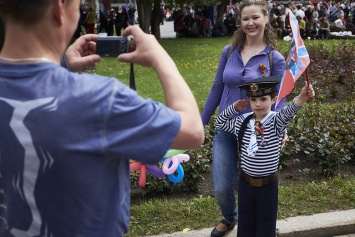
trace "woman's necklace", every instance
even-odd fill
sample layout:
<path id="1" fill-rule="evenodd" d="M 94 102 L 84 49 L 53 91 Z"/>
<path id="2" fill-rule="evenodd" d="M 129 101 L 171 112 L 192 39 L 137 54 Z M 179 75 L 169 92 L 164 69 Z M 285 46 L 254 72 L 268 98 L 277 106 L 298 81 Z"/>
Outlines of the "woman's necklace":
<path id="1" fill-rule="evenodd" d="M 43 57 L 37 58 L 24 58 L 16 59 L 12 58 L 0 57 L 1 62 L 2 61 L 14 63 L 20 63 L 37 62 L 50 62 L 52 61 L 47 58 Z"/>
<path id="2" fill-rule="evenodd" d="M 244 50 L 242 50 L 242 54 L 243 53 L 249 57 L 252 58 L 250 57 L 254 57 L 253 56 L 249 54 Z"/>

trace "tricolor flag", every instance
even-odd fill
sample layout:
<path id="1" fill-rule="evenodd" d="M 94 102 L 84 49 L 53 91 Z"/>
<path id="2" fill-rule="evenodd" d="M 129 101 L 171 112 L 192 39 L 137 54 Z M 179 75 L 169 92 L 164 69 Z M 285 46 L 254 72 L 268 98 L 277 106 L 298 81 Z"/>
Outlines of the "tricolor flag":
<path id="1" fill-rule="evenodd" d="M 291 11 L 289 11 L 290 26 L 291 26 L 293 36 L 291 45 L 286 62 L 286 69 L 282 79 L 280 88 L 276 104 L 278 104 L 280 100 L 289 94 L 293 90 L 295 82 L 306 69 L 310 62 L 310 58 L 302 39 L 300 35 L 299 27 L 297 19 Z"/>

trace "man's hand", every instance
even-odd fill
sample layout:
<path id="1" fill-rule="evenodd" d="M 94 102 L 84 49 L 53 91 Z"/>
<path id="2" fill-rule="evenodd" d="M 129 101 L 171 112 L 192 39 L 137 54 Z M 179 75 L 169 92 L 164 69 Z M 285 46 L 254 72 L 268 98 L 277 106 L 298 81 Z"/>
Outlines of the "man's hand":
<path id="1" fill-rule="evenodd" d="M 96 63 L 100 61 L 100 56 L 96 54 L 95 55 L 96 49 L 96 44 L 95 42 L 98 36 L 95 34 L 87 34 L 78 38 L 73 44 L 69 46 L 65 53 L 67 61 L 72 71 L 79 72 L 83 71 L 86 67 L 91 66 L 95 66 Z"/>

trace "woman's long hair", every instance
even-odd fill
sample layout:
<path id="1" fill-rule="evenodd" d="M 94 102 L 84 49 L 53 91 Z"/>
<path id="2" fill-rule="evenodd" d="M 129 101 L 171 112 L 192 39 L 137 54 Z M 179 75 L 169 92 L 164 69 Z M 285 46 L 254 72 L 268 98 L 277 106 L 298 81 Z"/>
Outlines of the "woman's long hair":
<path id="1" fill-rule="evenodd" d="M 245 7 L 255 5 L 255 6 L 259 6 L 261 8 L 262 12 L 267 19 L 269 18 L 268 5 L 267 1 L 259 0 L 243 0 L 240 4 L 240 10 L 237 19 L 238 24 L 241 25 L 241 13 Z M 275 49 L 277 48 L 277 38 L 275 34 L 274 30 L 269 21 L 265 26 L 263 39 L 265 43 Z M 241 51 L 244 47 L 244 44 L 246 39 L 246 35 L 241 26 L 239 29 L 235 32 L 233 37 L 232 40 L 233 47 L 238 47 Z"/>

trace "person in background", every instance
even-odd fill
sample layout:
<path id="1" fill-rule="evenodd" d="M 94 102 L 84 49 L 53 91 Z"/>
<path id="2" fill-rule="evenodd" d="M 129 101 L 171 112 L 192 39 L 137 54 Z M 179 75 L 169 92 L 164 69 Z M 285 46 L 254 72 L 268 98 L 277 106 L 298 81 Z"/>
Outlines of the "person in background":
<path id="1" fill-rule="evenodd" d="M 327 17 L 322 17 L 318 20 L 320 20 L 319 29 L 319 39 L 328 39 L 329 37 L 330 28 L 329 23 Z"/>
<path id="2" fill-rule="evenodd" d="M 170 148 L 181 149 L 191 149 L 200 147 L 204 138 L 204 131 L 197 104 L 190 89 L 180 74 L 174 62 L 153 36 L 146 34 L 137 26 L 128 27 L 122 34 L 126 36 L 132 35 L 134 39 L 130 42 L 130 52 L 120 55 L 117 59 L 123 62 L 139 64 L 154 69 L 166 96 L 166 105 L 141 97 L 119 80 L 94 74 L 74 73 L 60 66 L 60 60 L 72 37 L 79 19 L 79 8 L 80 0 L 41 1 L 37 4 L 26 0 L 19 0 L 17 4 L 13 4 L 13 0 L 1 0 L 0 15 L 6 29 L 4 45 L 0 53 L 0 125 L 2 132 L 0 139 L 1 159 L 0 171 L 1 177 L 0 189 L 2 194 L 0 203 L 4 211 L 0 213 L 0 236 L 58 236 L 87 237 L 101 236 L 110 237 L 123 236 L 128 230 L 130 187 L 129 159 L 133 159 L 144 163 L 153 164 L 159 161 Z M 89 54 L 95 50 L 94 37 L 90 34 L 81 37 L 70 46 L 65 54 L 69 64 L 75 71 L 88 64 L 97 62 L 98 55 Z"/>
<path id="3" fill-rule="evenodd" d="M 107 20 L 108 24 L 108 27 L 107 36 L 113 36 L 114 32 L 114 26 L 115 18 L 115 14 L 114 9 L 111 9 L 108 16 Z"/>
<path id="4" fill-rule="evenodd" d="M 277 7 L 276 3 L 272 3 L 272 7 L 269 14 L 270 14 L 270 19 L 271 21 L 273 17 L 276 16 L 277 16 L 277 17 L 282 15 L 280 11 Z"/>
<path id="5" fill-rule="evenodd" d="M 224 18 L 224 23 L 227 31 L 227 35 L 232 36 L 236 30 L 236 18 L 234 18 L 232 14 L 228 14 L 226 18 L 225 20 Z"/>
<path id="6" fill-rule="evenodd" d="M 305 34 L 306 30 L 305 32 L 306 28 L 306 23 L 302 18 L 302 17 L 298 15 L 297 17 L 296 15 L 297 20 L 299 25 L 300 35 L 303 39 L 306 38 L 306 32 Z"/>
<path id="7" fill-rule="evenodd" d="M 317 37 L 318 31 L 318 27 L 316 22 L 315 21 L 313 16 L 311 16 L 311 18 L 307 21 L 306 26 L 306 31 L 307 37 L 310 37 L 310 39 L 316 39 Z"/>
<path id="8" fill-rule="evenodd" d="M 95 18 L 95 14 L 91 6 L 89 9 L 89 12 L 87 13 L 86 24 L 87 22 L 88 33 L 90 34 L 94 34 L 96 20 Z"/>
<path id="9" fill-rule="evenodd" d="M 227 31 L 225 26 L 223 22 L 223 17 L 218 17 L 216 21 L 214 25 L 213 24 L 212 35 L 214 37 L 222 37 L 226 35 Z"/>
<path id="10" fill-rule="evenodd" d="M 108 33 L 108 12 L 106 8 L 103 0 L 102 0 L 99 6 L 99 20 L 100 22 L 99 29 L 98 33 Z"/>
<path id="11" fill-rule="evenodd" d="M 252 0 L 245 0 L 240 3 L 240 14 L 238 14 L 238 21 L 242 25 L 233 36 L 233 43 L 225 47 L 221 54 L 215 78 L 201 115 L 203 124 L 207 125 L 219 106 L 218 114 L 239 99 L 246 99 L 246 92 L 236 87 L 239 85 L 259 77 L 263 75 L 282 76 L 285 70 L 285 58 L 276 50 L 277 44 L 277 39 L 273 29 L 269 23 L 268 6 L 266 1 Z M 225 235 L 229 231 L 233 229 L 238 219 L 234 189 L 236 185 L 238 172 L 237 165 L 237 159 L 238 151 L 236 146 L 237 142 L 235 135 L 216 128 L 213 142 L 212 153 L 212 174 L 213 190 L 224 219 L 211 231 L 211 237 L 220 237 Z M 285 99 L 282 99 L 275 111 L 281 110 L 285 105 Z M 250 107 L 240 112 L 243 114 L 251 111 Z"/>
<path id="12" fill-rule="evenodd" d="M 279 112 L 275 112 L 271 110 L 272 105 L 277 101 L 277 85 L 281 81 L 281 77 L 273 77 L 262 77 L 242 84 L 237 87 L 245 89 L 248 99 L 242 99 L 238 100 L 225 109 L 222 113 L 218 115 L 216 122 L 216 128 L 235 135 L 239 141 L 241 141 L 239 150 L 241 153 L 238 159 L 240 168 L 240 176 L 238 188 L 238 225 L 237 236 L 272 237 L 276 237 L 276 227 L 278 203 L 278 172 L 279 160 L 284 133 L 302 106 L 315 95 L 312 85 L 305 84 L 300 93 L 289 105 Z M 249 104 L 252 108 L 252 112 L 240 115 L 240 112 L 246 109 Z M 245 128 L 241 128 L 246 121 Z"/>
<path id="13" fill-rule="evenodd" d="M 122 29 L 126 29 L 128 26 L 129 25 L 128 20 L 128 15 L 125 7 L 120 7 L 122 8 L 118 8 L 118 9 L 115 20 L 115 26 L 116 34 L 117 36 L 121 36 Z"/>
<path id="14" fill-rule="evenodd" d="M 128 9 L 129 25 L 134 25 L 135 23 L 135 14 L 136 10 L 134 6 L 132 5 L 130 5 Z"/>

